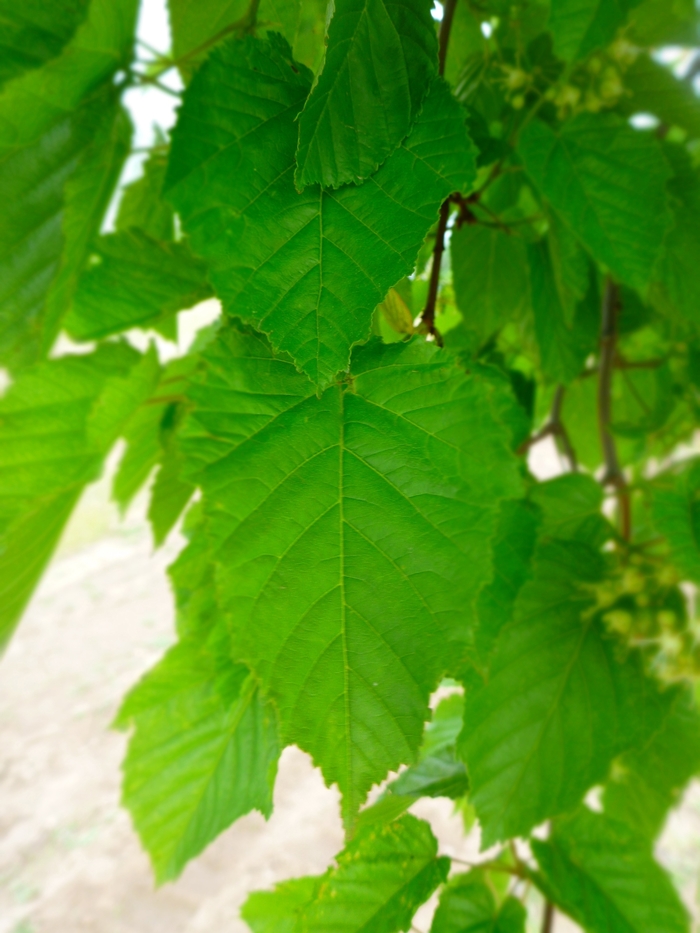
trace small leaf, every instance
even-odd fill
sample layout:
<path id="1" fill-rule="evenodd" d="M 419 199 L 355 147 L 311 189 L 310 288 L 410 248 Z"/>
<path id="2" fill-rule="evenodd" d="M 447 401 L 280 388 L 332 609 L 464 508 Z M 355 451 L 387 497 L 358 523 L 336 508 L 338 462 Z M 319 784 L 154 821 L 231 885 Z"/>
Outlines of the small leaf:
<path id="1" fill-rule="evenodd" d="M 337 187 L 350 182 L 359 183 L 375 172 L 407 135 L 417 117 L 437 69 L 437 38 L 428 0 L 405 0 L 400 4 L 379 0 L 336 0 L 334 14 L 329 27 L 325 63 L 299 117 L 299 143 L 296 160 L 295 183 L 300 190 L 309 185 L 320 184 L 324 187 Z"/>
<path id="2" fill-rule="evenodd" d="M 533 874 L 533 879 L 550 899 L 590 933 L 607 933 L 618 930 L 625 933 L 687 933 L 689 927 L 687 914 L 667 874 L 657 863 L 638 836 L 623 826 L 582 807 L 573 816 L 556 821 L 549 841 L 532 840 L 531 845 L 541 871 Z"/>
<path id="3" fill-rule="evenodd" d="M 555 130 L 539 120 L 532 120 L 521 134 L 518 149 L 530 177 L 556 213 L 590 252 L 594 259 L 605 266 L 623 283 L 642 290 L 649 282 L 670 220 L 665 187 L 670 174 L 657 140 L 650 135 L 634 129 L 612 114 L 585 114 L 573 118 Z"/>
<path id="4" fill-rule="evenodd" d="M 465 224 L 451 235 L 450 246 L 455 296 L 464 320 L 464 326 L 476 332 L 482 344 L 508 322 L 519 317 L 528 304 L 528 283 L 526 254 L 523 241 L 500 230 L 479 225 Z"/>
<path id="5" fill-rule="evenodd" d="M 360 830 L 355 837 L 337 857 L 337 866 L 328 872 L 320 884 L 316 896 L 304 913 L 301 929 L 305 933 L 396 933 L 407 930 L 418 907 L 427 900 L 438 885 L 446 880 L 450 864 L 449 858 L 437 858 L 437 843 L 427 823 L 410 815 L 405 815 L 394 822 L 379 828 L 370 827 Z"/>
<path id="6" fill-rule="evenodd" d="M 186 864 L 239 817 L 255 808 L 268 818 L 272 808 L 272 793 L 279 751 L 274 712 L 261 698 L 255 681 L 244 666 L 217 662 L 216 654 L 198 642 L 182 641 L 172 648 L 126 697 L 115 724 L 122 728 L 135 724 L 124 764 L 123 804 L 130 810 L 139 835 L 152 860 L 157 879 L 160 883 L 178 876 Z"/>
<path id="7" fill-rule="evenodd" d="M 241 916 L 254 933 L 301 933 L 301 917 L 303 913 L 316 897 L 318 889 L 325 876 L 307 876 L 278 883 L 272 891 L 258 891 L 250 894 L 241 909 Z"/>
<path id="8" fill-rule="evenodd" d="M 391 327 L 396 333 L 401 334 L 409 335 L 414 333 L 413 319 L 410 310 L 402 298 L 396 290 L 392 288 L 389 291 L 385 299 L 378 307 Z"/>
<path id="9" fill-rule="evenodd" d="M 621 109 L 625 114 L 632 115 L 640 112 L 654 114 L 664 124 L 669 127 L 677 126 L 685 130 L 692 139 L 700 136 L 700 102 L 690 83 L 676 77 L 669 68 L 659 64 L 648 54 L 640 54 L 626 72 L 624 78 L 625 94 L 621 99 Z"/>
<path id="10" fill-rule="evenodd" d="M 155 240 L 168 243 L 174 239 L 174 213 L 171 205 L 162 198 L 162 191 L 166 174 L 168 158 L 166 152 L 159 148 L 153 151 L 145 163 L 142 176 L 125 187 L 120 203 L 116 221 L 116 231 L 124 232 L 132 228 L 138 228 Z"/>
<path id="11" fill-rule="evenodd" d="M 453 876 L 441 893 L 440 901 L 433 920 L 430 933 L 525 933 L 526 913 L 522 903 L 513 897 L 506 897 L 499 906 L 492 891 L 481 872 L 472 871 L 467 873 Z"/>
<path id="12" fill-rule="evenodd" d="M 700 585 L 700 460 L 695 459 L 684 464 L 680 469 L 658 478 L 653 485 L 653 516 L 655 525 L 661 535 L 666 537 L 670 545 L 672 561 L 684 578 Z"/>

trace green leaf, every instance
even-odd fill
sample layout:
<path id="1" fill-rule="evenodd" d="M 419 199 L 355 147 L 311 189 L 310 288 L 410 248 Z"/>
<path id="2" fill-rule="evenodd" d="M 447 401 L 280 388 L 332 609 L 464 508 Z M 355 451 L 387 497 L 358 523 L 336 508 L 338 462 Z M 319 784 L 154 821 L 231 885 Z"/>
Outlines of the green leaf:
<path id="1" fill-rule="evenodd" d="M 158 883 L 177 877 L 187 863 L 238 818 L 256 808 L 269 818 L 279 749 L 275 719 L 271 706 L 262 700 L 256 682 L 243 665 L 220 661 L 210 647 L 184 640 L 173 647 L 127 696 L 115 723 L 120 727 L 135 726 L 124 764 L 123 803 L 130 810 L 137 832 L 150 855 Z"/>
<path id="2" fill-rule="evenodd" d="M 531 575 L 531 567 L 539 521 L 537 512 L 528 502 L 518 500 L 504 502 L 501 507 L 498 529 L 493 546 L 494 579 L 480 592 L 477 607 L 478 622 L 475 634 L 474 653 L 469 655 L 476 667 L 484 673 L 488 666 L 488 662 L 503 627 L 511 621 L 517 597 L 522 587 Z"/>
<path id="3" fill-rule="evenodd" d="M 301 933 L 301 917 L 304 911 L 315 898 L 320 884 L 325 876 L 307 876 L 286 881 L 276 885 L 273 891 L 259 891 L 251 893 L 241 909 L 241 916 L 254 933 Z"/>
<path id="4" fill-rule="evenodd" d="M 250 0 L 197 0 L 196 4 L 188 0 L 167 0 L 170 20 L 173 56 L 187 81 L 206 58 L 211 46 L 245 23 L 251 5 Z"/>
<path id="5" fill-rule="evenodd" d="M 168 243 L 174 239 L 174 213 L 171 205 L 162 198 L 162 191 L 165 180 L 168 159 L 166 153 L 156 148 L 152 153 L 144 165 L 143 175 L 128 185 L 124 190 L 116 220 L 116 230 L 123 233 L 132 228 L 138 228 L 155 240 Z"/>
<path id="6" fill-rule="evenodd" d="M 192 255 L 186 243 L 158 242 L 141 230 L 135 228 L 101 237 L 94 245 L 93 262 L 81 278 L 65 325 L 70 335 L 79 340 L 97 339 L 135 327 L 146 327 L 163 318 L 184 310 L 211 296 L 205 265 Z"/>
<path id="7" fill-rule="evenodd" d="M 567 384 L 580 375 L 586 359 L 598 347 L 599 305 L 597 286 L 592 282 L 590 299 L 582 302 L 573 301 L 573 309 L 561 285 L 561 276 L 557 276 L 557 269 L 548 236 L 545 241 L 541 241 L 528 247 L 531 301 L 534 317 L 535 331 L 540 351 L 540 360 L 543 372 L 548 379 L 556 383 Z"/>
<path id="8" fill-rule="evenodd" d="M 638 836 L 626 828 L 584 808 L 580 808 L 574 816 L 556 822 L 550 839 L 545 842 L 533 838 L 531 845 L 540 867 L 540 873 L 533 876 L 537 884 L 550 899 L 590 933 L 688 933 L 688 916 L 668 876 L 656 862 Z"/>
<path id="9" fill-rule="evenodd" d="M 152 528 L 155 546 L 158 547 L 163 544 L 168 535 L 177 522 L 192 496 L 195 488 L 192 484 L 183 479 L 183 459 L 179 452 L 171 449 L 166 451 L 153 485 L 148 513 L 148 518 Z"/>
<path id="10" fill-rule="evenodd" d="M 559 57 L 567 61 L 578 61 L 596 49 L 607 46 L 615 37 L 616 32 L 624 23 L 630 11 L 639 4 L 642 0 L 551 0 L 549 28 L 554 40 L 554 50 Z"/>
<path id="11" fill-rule="evenodd" d="M 129 62 L 138 0 L 93 0 L 88 17 L 58 58 L 10 83 L 0 98 L 0 362 L 16 370 L 39 357 L 41 349 L 47 350 L 68 291 L 84 259 L 85 243 L 96 229 L 127 146 L 125 118 L 115 107 L 115 90 L 110 80 L 114 73 Z M 57 273 L 49 333 L 41 339 L 45 304 Z M 73 186 L 64 194 L 64 185 L 73 177 Z"/>
<path id="12" fill-rule="evenodd" d="M 680 802 L 685 786 L 700 769 L 700 716 L 694 704 L 687 695 L 681 694 L 661 729 L 646 747 L 628 750 L 616 763 L 603 795 L 605 814 L 612 819 L 626 824 L 628 828 L 643 836 L 652 843 L 662 830 L 668 812 Z"/>
<path id="13" fill-rule="evenodd" d="M 700 102 L 690 83 L 675 77 L 669 69 L 657 63 L 649 55 L 641 54 L 626 72 L 624 78 L 625 94 L 621 99 L 621 107 L 624 113 L 631 115 L 642 112 L 654 114 L 668 127 L 678 126 L 685 130 L 692 139 L 700 136 Z"/>
<path id="14" fill-rule="evenodd" d="M 338 855 L 336 867 L 330 870 L 321 882 L 315 898 L 304 913 L 301 925 L 302 933 L 396 933 L 408 930 L 415 911 L 446 878 L 450 864 L 449 858 L 437 858 L 437 843 L 428 824 L 410 815 L 405 815 L 394 822 L 379 828 L 371 827 L 360 830 L 353 841 Z"/>
<path id="15" fill-rule="evenodd" d="M 700 175 L 684 147 L 669 144 L 664 151 L 674 170 L 674 177 L 669 186 L 674 202 L 674 215 L 675 225 L 666 238 L 663 251 L 655 271 L 655 280 L 651 295 L 665 312 L 670 309 L 672 317 L 684 318 L 696 327 L 700 325 L 700 273 L 696 259 L 700 245 L 700 222 L 697 215 L 700 210 Z"/>
<path id="16" fill-rule="evenodd" d="M 604 499 L 603 492 L 600 485 L 589 475 L 579 474 L 566 474 L 533 487 L 530 496 L 532 502 L 538 507 L 540 514 L 540 530 L 542 537 L 564 540 L 578 540 L 594 548 L 601 547 L 612 535 L 612 527 L 601 513 Z"/>
<path id="17" fill-rule="evenodd" d="M 649 134 L 636 130 L 612 114 L 584 114 L 569 120 L 556 130 L 539 120 L 530 121 L 521 135 L 518 149 L 530 177 L 556 213 L 590 252 L 594 259 L 608 268 L 615 277 L 634 288 L 643 289 L 649 282 L 670 220 L 665 187 L 669 172 L 657 140 Z"/>
<path id="18" fill-rule="evenodd" d="M 696 44 L 698 36 L 698 23 L 697 10 L 694 0 L 644 0 L 641 4 L 635 8 L 630 17 L 630 39 L 635 44 L 647 47 L 656 47 L 668 44 Z"/>
<path id="19" fill-rule="evenodd" d="M 700 460 L 695 459 L 683 464 L 681 468 L 657 478 L 653 485 L 653 519 L 658 532 L 667 539 L 671 550 L 671 560 L 683 577 L 693 583 L 700 584 Z"/>
<path id="20" fill-rule="evenodd" d="M 195 251 L 208 261 L 212 282 L 227 311 L 268 334 L 273 345 L 290 353 L 297 365 L 322 387 L 347 366 L 351 346 L 369 335 L 373 310 L 391 286 L 413 270 L 420 246 L 436 218 L 441 203 L 451 191 L 465 188 L 474 179 L 473 153 L 458 106 L 443 81 L 435 81 L 410 136 L 366 183 L 329 192 L 311 186 L 299 195 L 292 181 L 297 128 L 294 118 L 308 93 L 311 77 L 307 70 L 293 63 L 285 42 L 273 33 L 268 41 L 250 39 L 219 46 L 188 88 L 173 137 L 173 152 L 168 176 L 169 196 L 179 211 Z"/>
<path id="21" fill-rule="evenodd" d="M 416 799 L 422 796 L 435 797 L 443 796 L 454 799 L 464 796 L 470 790 L 464 763 L 457 759 L 455 752 L 456 742 L 462 726 L 464 702 L 462 694 L 454 694 L 441 702 L 434 711 L 433 719 L 427 724 L 418 762 L 401 773 L 399 777 L 388 785 L 386 793 Z"/>
<path id="22" fill-rule="evenodd" d="M 58 55 L 86 16 L 88 0 L 55 0 L 49 5 L 43 0 L 28 0 L 20 5 L 12 0 L 0 0 L 0 22 L 2 26 L 0 33 L 0 85 L 26 71 L 37 68 Z"/>
<path id="23" fill-rule="evenodd" d="M 522 904 L 513 897 L 506 897 L 502 904 L 498 905 L 491 889 L 484 879 L 481 872 L 472 871 L 452 877 L 440 896 L 440 901 L 433 920 L 430 933 L 525 933 L 526 912 Z"/>
<path id="24" fill-rule="evenodd" d="M 619 659 L 617 647 L 607 636 L 592 610 L 596 607 L 590 585 L 602 580 L 604 563 L 599 553 L 578 541 L 546 541 L 538 546 L 532 579 L 523 586 L 516 605 L 514 622 L 503 629 L 492 659 L 487 682 L 468 691 L 465 706 L 465 725 L 460 744 L 472 785 L 470 799 L 481 821 L 483 846 L 518 835 L 524 836 L 546 819 L 574 808 L 589 788 L 604 779 L 613 757 L 638 742 L 647 739 L 662 723 L 672 697 L 660 694 L 657 686 L 645 676 L 639 656 Z"/>
<path id="25" fill-rule="evenodd" d="M 523 241 L 500 230 L 480 225 L 465 225 L 451 234 L 450 247 L 455 297 L 467 328 L 476 332 L 482 344 L 508 322 L 519 317 L 526 308 L 528 300 L 528 283 L 526 253 Z"/>
<path id="26" fill-rule="evenodd" d="M 407 136 L 421 109 L 430 84 L 437 71 L 437 37 L 429 0 L 404 0 L 400 3 L 383 0 L 336 0 L 334 14 L 329 27 L 325 63 L 299 117 L 299 141 L 295 182 L 300 190 L 309 185 L 320 184 L 324 187 L 338 187 L 349 182 L 360 183 L 374 172 Z"/>
<path id="27" fill-rule="evenodd" d="M 209 365 L 201 383 L 190 390 L 196 409 L 181 444 L 192 465 L 192 476 L 202 487 L 219 566 L 218 580 L 224 609 L 232 613 L 241 653 L 279 705 L 283 739 L 311 753 L 329 783 L 337 782 L 343 792 L 345 821 L 350 821 L 371 785 L 402 764 L 414 761 L 428 713 L 428 697 L 468 636 L 476 595 L 490 573 L 489 540 L 495 529 L 499 498 L 518 494 L 517 463 L 507 453 L 507 434 L 492 417 L 489 383 L 460 371 L 451 355 L 419 339 L 384 347 L 377 342 L 355 351 L 351 377 L 318 396 L 312 383 L 269 350 L 263 338 L 227 330 L 205 356 Z"/>
<path id="28" fill-rule="evenodd" d="M 130 394 L 123 384 L 139 359 L 139 354 L 123 345 L 112 344 L 88 356 L 68 356 L 29 367 L 0 399 L 0 578 L 3 598 L 0 602 L 0 649 L 6 645 L 57 543 L 66 521 L 84 486 L 97 477 L 103 459 L 120 430 L 127 415 L 125 400 Z M 147 366 L 136 368 L 141 386 Z"/>

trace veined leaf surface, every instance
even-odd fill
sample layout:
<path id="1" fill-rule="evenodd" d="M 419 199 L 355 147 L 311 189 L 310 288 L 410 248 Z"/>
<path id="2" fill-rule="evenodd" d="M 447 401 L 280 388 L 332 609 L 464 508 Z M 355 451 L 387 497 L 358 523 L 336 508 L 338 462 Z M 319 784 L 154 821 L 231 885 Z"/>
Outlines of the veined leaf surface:
<path id="1" fill-rule="evenodd" d="M 377 342 L 355 351 L 351 377 L 317 396 L 314 386 L 285 359 L 273 355 L 263 339 L 229 330 L 206 354 L 208 369 L 203 381 L 190 390 L 196 409 L 182 444 L 204 493 L 224 610 L 230 612 L 241 657 L 251 665 L 279 706 L 283 739 L 310 751 L 329 783 L 337 782 L 343 792 L 345 817 L 349 822 L 372 784 L 402 763 L 414 760 L 428 713 L 428 696 L 470 637 L 475 596 L 490 574 L 489 541 L 496 527 L 498 500 L 519 490 L 514 460 L 507 454 L 508 434 L 492 417 L 489 384 L 460 371 L 451 355 L 419 340 L 384 347 Z"/>

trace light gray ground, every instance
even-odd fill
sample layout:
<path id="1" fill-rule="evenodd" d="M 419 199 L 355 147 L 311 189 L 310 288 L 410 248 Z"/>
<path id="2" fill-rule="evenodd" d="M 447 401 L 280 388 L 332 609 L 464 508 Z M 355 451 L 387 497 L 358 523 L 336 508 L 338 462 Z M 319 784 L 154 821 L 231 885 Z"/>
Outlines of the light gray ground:
<path id="1" fill-rule="evenodd" d="M 140 505 L 127 523 L 119 527 L 102 483 L 89 490 L 70 526 L 61 549 L 0 666 L 0 933 L 243 933 L 247 930 L 237 913 L 248 892 L 291 876 L 321 872 L 343 844 L 335 791 L 327 789 L 306 755 L 291 747 L 283 755 L 275 793 L 275 812 L 267 825 L 259 813 L 245 817 L 224 834 L 173 883 L 155 891 L 148 861 L 119 802 L 119 767 L 127 739 L 108 728 L 124 692 L 162 653 L 173 638 L 173 607 L 164 570 L 180 546 L 176 537 L 154 555 Z M 692 904 L 700 861 L 700 793 L 693 791 L 665 834 L 660 851 Z M 420 802 L 413 811 L 431 820 L 443 852 L 473 860 L 479 848 L 474 835 L 465 840 L 449 800 Z M 416 919 L 417 929 L 428 930 L 432 905 L 425 906 Z M 574 930 L 566 920 L 558 918 L 556 933 Z"/>

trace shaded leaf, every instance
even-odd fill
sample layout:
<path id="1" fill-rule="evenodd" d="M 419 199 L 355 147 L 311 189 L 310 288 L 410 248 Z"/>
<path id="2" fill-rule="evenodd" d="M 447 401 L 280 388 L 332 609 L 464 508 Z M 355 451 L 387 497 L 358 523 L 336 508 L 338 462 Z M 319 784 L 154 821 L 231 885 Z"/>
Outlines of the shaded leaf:
<path id="1" fill-rule="evenodd" d="M 374 173 L 408 134 L 421 109 L 431 81 L 437 70 L 437 37 L 429 0 L 336 0 L 328 35 L 325 63 L 299 117 L 299 143 L 296 159 L 295 183 L 300 190 L 309 185 L 320 184 L 324 187 L 337 187 L 350 182 L 359 183 Z"/>
<path id="2" fill-rule="evenodd" d="M 585 57 L 594 50 L 608 45 L 615 37 L 617 31 L 624 23 L 630 11 L 639 4 L 642 0 L 552 0 L 550 13 L 549 28 L 554 40 L 554 49 L 557 55 L 567 61 L 575 61 Z"/>
<path id="3" fill-rule="evenodd" d="M 624 113 L 631 115 L 642 112 L 656 115 L 662 123 L 670 127 L 677 126 L 687 131 L 691 138 L 700 137 L 700 102 L 691 84 L 675 77 L 669 69 L 657 63 L 649 55 L 641 54 L 625 73 L 624 82 L 626 93 L 621 100 L 621 107 Z"/>
<path id="4" fill-rule="evenodd" d="M 439 904 L 433 919 L 430 933 L 525 933 L 526 912 L 522 904 L 513 897 L 508 897 L 499 905 L 480 871 L 472 871 L 467 873 L 453 876 L 441 894 Z"/>
<path id="5" fill-rule="evenodd" d="M 657 479 L 653 486 L 653 519 L 658 532 L 667 539 L 671 549 L 671 560 L 685 579 L 700 585 L 700 461 L 694 459 L 686 463 L 679 469 Z"/>
<path id="6" fill-rule="evenodd" d="M 533 578 L 524 585 L 517 600 L 514 622 L 503 628 L 492 659 L 487 682 L 467 692 L 464 727 L 460 743 L 472 784 L 471 801 L 481 822 L 484 848 L 501 839 L 524 835 L 547 818 L 568 811 L 578 803 L 589 788 L 604 779 L 614 756 L 651 736 L 662 723 L 673 696 L 660 694 L 657 685 L 646 677 L 638 656 L 622 659 L 594 615 L 594 597 L 587 585 L 603 579 L 604 566 L 601 556 L 588 546 L 576 541 L 551 541 L 540 544 L 535 558 Z"/>
<path id="7" fill-rule="evenodd" d="M 8 0 L 0 0 L 0 22 L 2 26 L 0 33 L 0 85 L 26 71 L 37 68 L 58 55 L 84 19 L 87 11 L 88 0 L 55 0 L 49 6 L 42 0 L 26 0 L 21 4 Z"/>
<path id="8" fill-rule="evenodd" d="M 169 196 L 181 214 L 195 251 L 208 260 L 210 278 L 227 311 L 268 333 L 274 346 L 290 353 L 298 366 L 322 386 L 347 367 L 351 345 L 369 336 L 373 310 L 393 284 L 412 271 L 418 251 L 446 195 L 471 183 L 474 177 L 473 151 L 460 117 L 460 108 L 443 82 L 435 81 L 410 136 L 365 185 L 324 192 L 311 186 L 299 195 L 292 180 L 297 127 L 294 119 L 307 95 L 312 78 L 306 69 L 292 63 L 285 41 L 271 33 L 269 41 L 251 40 L 219 46 L 190 85 L 173 136 L 173 152 L 168 176 Z"/>
<path id="9" fill-rule="evenodd" d="M 665 187 L 669 172 L 657 140 L 652 136 L 634 129 L 612 114 L 584 114 L 569 120 L 556 131 L 539 120 L 532 120 L 521 135 L 518 149 L 529 175 L 560 218 L 580 240 L 596 260 L 604 265 L 623 283 L 642 290 L 648 284 L 667 229 L 670 223 Z"/>
<path id="10" fill-rule="evenodd" d="M 687 914 L 667 874 L 656 862 L 637 836 L 627 828 L 581 807 L 574 816 L 556 821 L 550 840 L 545 842 L 533 838 L 531 845 L 541 871 L 533 875 L 537 884 L 552 901 L 591 933 L 687 933 L 689 927 Z"/>
<path id="11" fill-rule="evenodd" d="M 162 318 L 186 309 L 211 296 L 205 265 L 192 255 L 186 243 L 158 242 L 138 228 L 101 237 L 95 244 L 94 262 L 81 277 L 65 327 L 74 338 L 82 340 L 100 338 L 138 326 L 147 327 Z"/>
<path id="12" fill-rule="evenodd" d="M 174 238 L 174 213 L 171 205 L 162 198 L 162 191 L 166 174 L 168 157 L 164 151 L 156 149 L 151 154 L 145 164 L 142 176 L 129 184 L 124 190 L 116 220 L 116 230 L 124 232 L 135 226 L 154 239 L 163 242 L 171 242 Z"/>

